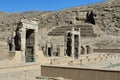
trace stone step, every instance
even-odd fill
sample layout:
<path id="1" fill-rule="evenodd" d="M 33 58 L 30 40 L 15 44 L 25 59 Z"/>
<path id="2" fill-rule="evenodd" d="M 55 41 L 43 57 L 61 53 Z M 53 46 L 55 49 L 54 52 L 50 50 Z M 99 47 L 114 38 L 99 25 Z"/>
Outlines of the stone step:
<path id="1" fill-rule="evenodd" d="M 67 26 L 57 27 L 53 29 L 53 30 L 48 33 L 49 36 L 57 36 L 64 35 L 66 31 L 68 31 L 72 30 L 72 27 L 76 28 L 75 29 L 75 30 L 79 30 L 80 27 L 81 33 L 81 37 L 96 37 L 98 35 L 94 34 L 93 27 L 94 26 L 90 25 L 86 24 L 88 25 L 83 25 L 71 26 Z"/>

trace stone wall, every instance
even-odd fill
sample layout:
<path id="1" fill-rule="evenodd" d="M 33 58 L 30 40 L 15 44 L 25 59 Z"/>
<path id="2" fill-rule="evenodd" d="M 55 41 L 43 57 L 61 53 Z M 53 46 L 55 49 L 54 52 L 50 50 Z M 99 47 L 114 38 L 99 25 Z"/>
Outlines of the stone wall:
<path id="1" fill-rule="evenodd" d="M 1 60 L 9 59 L 9 45 L 8 47 L 7 42 L 1 42 L 0 40 L 0 60 Z"/>
<path id="2" fill-rule="evenodd" d="M 120 53 L 120 49 L 93 49 L 93 52 L 106 53 Z"/>
<path id="3" fill-rule="evenodd" d="M 36 63 L 31 63 L 25 64 L 27 63 L 23 64 L 15 64 L 4 66 L 0 66 L 0 80 L 36 80 L 36 77 L 41 75 L 41 72 L 40 74 L 41 69 L 40 64 Z"/>
<path id="4" fill-rule="evenodd" d="M 74 80 L 120 80 L 120 71 L 114 71 L 108 70 L 104 70 L 90 69 L 78 68 L 68 67 L 64 67 L 50 66 L 42 66 L 41 69 L 41 75 L 44 76 L 58 77 L 62 77 L 67 78 Z"/>

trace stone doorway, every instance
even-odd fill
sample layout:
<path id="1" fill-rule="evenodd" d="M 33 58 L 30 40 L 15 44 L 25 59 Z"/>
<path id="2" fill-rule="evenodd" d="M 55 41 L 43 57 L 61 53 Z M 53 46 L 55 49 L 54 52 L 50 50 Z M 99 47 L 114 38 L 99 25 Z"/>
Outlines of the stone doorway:
<path id="1" fill-rule="evenodd" d="M 71 56 L 71 52 L 72 46 L 71 47 L 72 41 L 71 37 L 72 35 L 73 34 L 69 33 L 67 35 L 67 48 L 66 52 L 67 56 Z"/>
<path id="2" fill-rule="evenodd" d="M 48 47 L 48 56 L 51 56 L 51 47 Z"/>
<path id="3" fill-rule="evenodd" d="M 25 58 L 26 62 L 34 62 L 34 51 L 35 39 L 34 40 L 35 36 L 34 38 L 35 34 L 35 31 L 32 29 L 26 29 L 26 47 L 25 56 L 26 60 Z"/>
<path id="4" fill-rule="evenodd" d="M 74 54 L 75 58 L 78 58 L 79 54 L 78 56 L 79 53 L 78 51 L 79 49 L 79 35 L 74 35 Z"/>
<path id="5" fill-rule="evenodd" d="M 66 33 L 67 33 L 65 36 L 65 42 L 66 48 L 65 46 L 66 51 L 66 55 L 71 57 L 75 59 L 79 57 L 80 55 L 80 29 L 78 28 L 74 29 L 74 27 L 72 27 L 71 31 L 67 31 Z"/>

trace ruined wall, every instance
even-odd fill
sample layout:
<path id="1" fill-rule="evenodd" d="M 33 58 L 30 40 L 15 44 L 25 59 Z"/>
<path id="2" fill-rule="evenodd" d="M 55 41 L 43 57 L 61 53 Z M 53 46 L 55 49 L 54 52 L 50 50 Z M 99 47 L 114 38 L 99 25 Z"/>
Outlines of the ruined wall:
<path id="1" fill-rule="evenodd" d="M 37 76 L 40 76 L 42 74 L 40 73 L 41 69 L 40 64 L 32 63 L 28 63 L 30 64 L 15 64 L 4 66 L 0 66 L 0 80 L 35 80 Z"/>
<path id="2" fill-rule="evenodd" d="M 120 49 L 93 49 L 93 52 L 104 53 L 120 53 Z"/>
<path id="3" fill-rule="evenodd" d="M 64 46 L 65 48 L 64 44 L 65 46 L 64 41 L 64 36 L 52 36 L 49 40 L 52 45 L 52 51 L 53 49 L 52 53 L 53 51 L 53 56 L 55 56 L 56 55 L 56 51 L 57 52 L 57 56 L 64 56 Z"/>
<path id="4" fill-rule="evenodd" d="M 0 41 L 0 60 L 1 60 L 9 59 L 9 48 L 7 44 L 7 42 L 4 42 Z"/>
<path id="5" fill-rule="evenodd" d="M 120 80 L 120 71 L 116 71 L 104 70 L 90 69 L 76 68 L 67 67 L 63 67 L 49 66 L 42 66 L 41 69 L 42 70 L 41 73 L 42 76 L 46 76 L 57 77 L 62 77 L 74 80 Z"/>

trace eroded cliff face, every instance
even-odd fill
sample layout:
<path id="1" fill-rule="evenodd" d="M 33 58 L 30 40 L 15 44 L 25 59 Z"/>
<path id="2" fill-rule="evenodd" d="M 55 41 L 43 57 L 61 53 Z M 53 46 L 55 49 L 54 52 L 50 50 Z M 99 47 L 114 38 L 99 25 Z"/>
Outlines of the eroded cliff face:
<path id="1" fill-rule="evenodd" d="M 108 2 L 99 4 L 97 6 L 97 4 L 90 7 L 92 8 L 96 11 L 97 15 L 97 20 L 96 21 L 100 28 L 105 32 L 110 35 L 120 35 L 119 33 L 120 33 L 119 29 L 120 27 L 120 1 L 118 0 L 109 0 Z"/>

